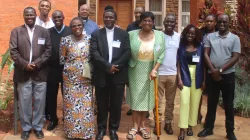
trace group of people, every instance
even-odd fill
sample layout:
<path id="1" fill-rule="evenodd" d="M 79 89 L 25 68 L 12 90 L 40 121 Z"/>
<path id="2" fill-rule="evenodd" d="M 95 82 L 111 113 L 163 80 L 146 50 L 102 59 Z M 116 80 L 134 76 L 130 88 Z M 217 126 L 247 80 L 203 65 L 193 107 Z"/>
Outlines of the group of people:
<path id="1" fill-rule="evenodd" d="M 127 86 L 126 103 L 131 107 L 133 127 L 129 130 L 126 139 L 135 139 L 138 133 L 145 139 L 151 139 L 150 132 L 146 129 L 145 122 L 148 112 L 155 109 L 154 84 L 153 80 L 158 79 L 159 99 L 159 116 L 165 115 L 165 124 L 164 129 L 168 135 L 173 135 L 173 130 L 171 125 L 173 118 L 174 102 L 177 88 L 180 88 L 180 110 L 179 121 L 180 133 L 177 140 L 185 140 L 185 135 L 193 136 L 192 127 L 201 122 L 202 117 L 200 111 L 202 92 L 205 88 L 208 96 L 208 106 L 204 129 L 197 136 L 204 137 L 213 134 L 214 123 L 219 95 L 221 90 L 225 109 L 227 139 L 236 140 L 234 132 L 234 120 L 233 107 L 235 76 L 235 68 L 240 52 L 240 42 L 238 37 L 229 31 L 229 16 L 225 14 L 219 15 L 218 19 L 215 15 L 207 15 L 206 20 L 206 28 L 200 29 L 190 23 L 180 34 L 174 31 L 176 24 L 176 18 L 174 14 L 167 14 L 163 22 L 164 31 L 156 31 L 154 25 L 154 14 L 150 12 L 145 12 L 143 8 L 137 7 L 134 12 L 136 21 L 128 25 L 127 32 L 116 25 L 117 15 L 112 7 L 104 10 L 103 17 L 104 27 L 99 29 L 97 24 L 89 18 L 90 7 L 85 4 L 80 7 L 78 17 L 71 19 L 69 27 L 64 24 L 64 16 L 62 11 L 57 10 L 52 13 L 52 20 L 48 15 L 51 9 L 51 3 L 47 0 L 40 0 L 39 5 L 40 16 L 37 16 L 36 11 L 33 7 L 26 7 L 23 12 L 25 24 L 12 30 L 10 40 L 10 54 L 15 63 L 14 80 L 17 84 L 17 88 L 19 100 L 19 110 L 22 129 L 21 139 L 28 140 L 32 129 L 38 139 L 43 138 L 44 116 L 50 122 L 46 130 L 53 130 L 58 124 L 58 118 L 56 114 L 58 89 L 60 83 L 63 96 L 63 119 L 65 136 L 70 139 L 91 139 L 102 140 L 108 128 L 110 140 L 119 140 L 117 133 L 120 124 L 122 103 L 124 95 L 125 85 Z M 97 110 L 97 134 L 95 134 L 95 104 L 96 100 Z M 166 101 L 165 112 L 161 111 L 164 94 Z M 156 127 L 153 132 L 156 134 Z"/>

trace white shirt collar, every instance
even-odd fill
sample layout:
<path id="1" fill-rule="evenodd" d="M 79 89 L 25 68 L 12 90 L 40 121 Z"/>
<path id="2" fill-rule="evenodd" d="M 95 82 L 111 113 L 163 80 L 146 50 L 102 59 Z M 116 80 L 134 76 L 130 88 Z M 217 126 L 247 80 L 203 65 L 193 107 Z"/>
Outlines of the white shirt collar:
<path id="1" fill-rule="evenodd" d="M 35 27 L 35 26 L 34 24 L 33 28 L 30 28 L 26 23 L 25 26 L 28 30 L 34 31 Z"/>
<path id="2" fill-rule="evenodd" d="M 171 36 L 167 34 L 163 33 L 168 37 L 173 37 L 179 34 L 176 33 L 178 32 L 173 31 L 173 35 Z"/>
<path id="3" fill-rule="evenodd" d="M 49 18 L 49 20 L 47 24 L 45 24 L 45 22 L 39 19 L 41 18 L 38 16 L 36 18 L 36 23 L 35 24 L 43 27 L 47 29 L 52 27 L 55 26 L 51 18 Z"/>

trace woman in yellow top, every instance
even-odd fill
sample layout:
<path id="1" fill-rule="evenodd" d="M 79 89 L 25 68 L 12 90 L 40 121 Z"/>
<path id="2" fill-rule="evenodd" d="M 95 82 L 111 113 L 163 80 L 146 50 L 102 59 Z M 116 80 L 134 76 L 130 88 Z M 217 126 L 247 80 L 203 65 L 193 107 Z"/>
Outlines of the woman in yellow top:
<path id="1" fill-rule="evenodd" d="M 140 17 L 140 23 L 141 29 L 129 32 L 130 38 L 131 54 L 132 54 L 131 58 L 129 62 L 129 88 L 130 92 L 128 93 L 126 98 L 129 105 L 132 111 L 133 128 L 129 132 L 126 139 L 134 139 L 136 134 L 138 130 L 144 139 L 149 139 L 151 134 L 145 129 L 145 125 L 146 115 L 148 111 L 153 110 L 155 104 L 154 101 L 154 84 L 152 80 L 157 77 L 157 72 L 159 67 L 163 60 L 164 56 L 165 47 L 164 46 L 165 42 L 164 41 L 164 36 L 163 32 L 159 31 L 153 30 L 152 29 L 154 22 L 154 14 L 151 12 L 144 12 Z"/>

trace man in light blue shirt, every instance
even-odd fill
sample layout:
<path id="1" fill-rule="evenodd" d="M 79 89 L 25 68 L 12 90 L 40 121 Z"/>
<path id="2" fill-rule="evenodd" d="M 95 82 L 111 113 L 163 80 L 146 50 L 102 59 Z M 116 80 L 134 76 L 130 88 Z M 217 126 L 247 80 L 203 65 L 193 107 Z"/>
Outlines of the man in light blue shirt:
<path id="1" fill-rule="evenodd" d="M 84 29 L 83 34 L 87 34 L 91 35 L 92 33 L 98 29 L 99 29 L 97 24 L 89 18 L 90 8 L 87 4 L 85 4 L 81 6 L 79 10 L 79 17 L 81 17 L 84 23 Z"/>

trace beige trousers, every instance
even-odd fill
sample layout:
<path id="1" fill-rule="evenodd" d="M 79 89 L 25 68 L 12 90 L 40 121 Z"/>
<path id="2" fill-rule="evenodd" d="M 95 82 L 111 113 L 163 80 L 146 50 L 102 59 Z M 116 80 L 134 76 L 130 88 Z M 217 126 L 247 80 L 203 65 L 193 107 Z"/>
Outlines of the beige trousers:
<path id="1" fill-rule="evenodd" d="M 159 111 L 159 119 L 161 122 L 162 115 L 165 114 L 165 123 L 171 123 L 173 119 L 174 102 L 176 93 L 177 85 L 177 76 L 175 75 L 159 75 L 158 80 L 158 97 L 159 105 L 158 103 Z M 164 108 L 164 104 L 165 106 L 165 112 L 163 112 Z M 164 100 L 164 96 L 165 94 L 165 98 Z"/>

